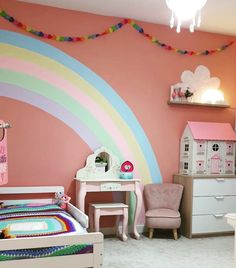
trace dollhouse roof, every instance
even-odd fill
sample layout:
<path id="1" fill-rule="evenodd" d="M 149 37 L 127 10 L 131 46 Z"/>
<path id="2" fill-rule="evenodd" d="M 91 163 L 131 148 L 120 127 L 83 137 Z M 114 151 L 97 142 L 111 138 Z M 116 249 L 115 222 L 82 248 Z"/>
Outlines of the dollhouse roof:
<path id="1" fill-rule="evenodd" d="M 236 134 L 232 127 L 229 123 L 222 123 L 202 122 L 188 122 L 187 125 L 188 125 L 190 129 L 194 139 L 199 140 L 215 140 L 232 141 L 236 141 Z"/>

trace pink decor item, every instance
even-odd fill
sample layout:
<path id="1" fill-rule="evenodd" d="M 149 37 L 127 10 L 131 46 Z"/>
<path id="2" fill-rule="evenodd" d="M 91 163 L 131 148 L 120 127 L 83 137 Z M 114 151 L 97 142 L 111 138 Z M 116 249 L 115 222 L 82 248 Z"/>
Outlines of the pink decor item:
<path id="1" fill-rule="evenodd" d="M 129 161 L 125 161 L 121 166 L 121 171 L 124 172 L 131 172 L 135 169 L 134 168 L 133 164 Z"/>
<path id="2" fill-rule="evenodd" d="M 232 141 L 236 141 L 236 135 L 231 126 L 230 123 L 222 123 L 202 122 L 188 122 L 188 124 L 192 133 L 194 139 L 199 140 L 220 140 L 227 141 L 225 140 Z"/>
<path id="3" fill-rule="evenodd" d="M 0 185 L 3 185 L 7 183 L 8 181 L 8 168 L 7 159 L 8 161 L 7 152 L 7 129 L 3 126 L 5 125 L 4 121 L 0 120 L 0 124 L 2 131 L 2 135 L 0 138 Z"/>
<path id="4" fill-rule="evenodd" d="M 121 166 L 120 173 L 120 178 L 123 179 L 132 179 L 133 177 L 133 172 L 134 168 L 133 164 L 129 161 L 125 161 Z"/>
<path id="5" fill-rule="evenodd" d="M 67 210 L 67 204 L 70 202 L 71 198 L 71 197 L 65 194 L 60 194 L 62 195 L 58 195 L 59 203 L 60 207 L 65 210 Z"/>

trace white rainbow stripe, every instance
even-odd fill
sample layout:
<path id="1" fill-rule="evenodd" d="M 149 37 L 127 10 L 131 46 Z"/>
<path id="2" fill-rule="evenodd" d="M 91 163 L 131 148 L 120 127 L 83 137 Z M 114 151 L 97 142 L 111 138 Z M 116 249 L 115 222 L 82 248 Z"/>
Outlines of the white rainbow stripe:
<path id="1" fill-rule="evenodd" d="M 62 121 L 76 131 L 92 150 L 96 149 L 100 146 L 105 146 L 120 158 L 121 161 L 128 160 L 134 163 L 135 169 L 135 178 L 141 178 L 143 183 L 158 182 L 162 181 L 160 171 L 154 153 L 144 132 L 131 110 L 126 104 L 107 83 L 86 67 L 73 58 L 59 50 L 45 43 L 29 37 L 8 31 L 0 30 L 0 96 L 3 96 L 23 101 L 39 108 L 49 113 Z"/>

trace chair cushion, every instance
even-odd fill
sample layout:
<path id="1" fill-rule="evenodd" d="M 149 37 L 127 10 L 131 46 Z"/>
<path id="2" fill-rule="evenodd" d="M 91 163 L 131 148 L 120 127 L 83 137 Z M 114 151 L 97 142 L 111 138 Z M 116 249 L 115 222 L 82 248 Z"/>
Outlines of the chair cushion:
<path id="1" fill-rule="evenodd" d="M 175 229 L 179 228 L 181 223 L 181 219 L 179 218 L 158 218 L 146 217 L 146 223 L 145 223 L 147 227 L 152 228 L 169 229 Z"/>
<path id="2" fill-rule="evenodd" d="M 152 209 L 147 211 L 146 213 L 146 217 L 149 218 L 180 218 L 180 214 L 179 211 L 177 211 L 170 209 L 163 208 L 160 208 L 156 209 Z"/>

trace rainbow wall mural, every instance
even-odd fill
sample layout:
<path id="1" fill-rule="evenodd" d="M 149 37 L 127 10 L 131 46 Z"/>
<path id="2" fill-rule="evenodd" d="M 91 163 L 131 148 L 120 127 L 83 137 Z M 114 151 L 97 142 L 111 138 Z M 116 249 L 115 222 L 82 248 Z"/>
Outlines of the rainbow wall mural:
<path id="1" fill-rule="evenodd" d="M 143 183 L 158 182 L 162 181 L 160 170 L 154 153 L 148 140 L 142 128 L 133 113 L 127 105 L 105 81 L 85 66 L 73 58 L 54 47 L 33 38 L 5 30 L 0 30 L 0 95 L 30 104 L 48 113 L 62 121 L 76 132 L 88 145 L 93 151 L 102 146 L 109 148 L 115 154 L 119 157 L 121 161 L 128 160 L 134 163 L 135 169 L 135 178 L 141 178 Z"/>

